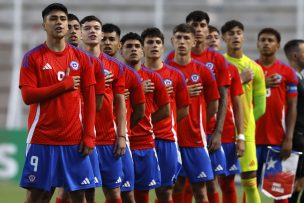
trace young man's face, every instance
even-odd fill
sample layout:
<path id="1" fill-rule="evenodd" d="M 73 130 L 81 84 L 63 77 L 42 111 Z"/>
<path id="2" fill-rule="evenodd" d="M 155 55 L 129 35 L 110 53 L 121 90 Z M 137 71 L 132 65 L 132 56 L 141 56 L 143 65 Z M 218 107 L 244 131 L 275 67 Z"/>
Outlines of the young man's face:
<path id="1" fill-rule="evenodd" d="M 68 32 L 66 36 L 66 41 L 71 44 L 77 47 L 79 45 L 81 38 L 81 30 L 80 23 L 76 20 L 70 20 L 72 21 L 68 21 Z"/>
<path id="2" fill-rule="evenodd" d="M 139 40 L 127 40 L 122 46 L 121 50 L 121 54 L 127 64 L 132 65 L 130 66 L 140 63 L 140 61 L 143 56 L 143 51 L 142 46 Z"/>
<path id="3" fill-rule="evenodd" d="M 119 37 L 116 32 L 104 32 L 102 42 L 101 40 L 101 45 L 103 52 L 104 52 L 109 55 L 113 57 L 114 56 L 115 56 L 117 52 L 118 52 L 121 47 L 121 45 Z"/>
<path id="4" fill-rule="evenodd" d="M 205 41 L 205 40 L 208 34 L 208 24 L 206 20 L 205 19 L 201 21 L 191 21 L 187 23 L 192 26 L 195 30 L 195 37 L 198 43 L 206 42 Z"/>
<path id="5" fill-rule="evenodd" d="M 223 35 L 223 38 L 226 44 L 228 49 L 230 49 L 237 50 L 242 49 L 244 41 L 244 34 L 243 30 L 236 26 L 237 27 L 235 27 L 228 31 Z"/>
<path id="6" fill-rule="evenodd" d="M 48 36 L 53 38 L 56 39 L 60 39 L 64 38 L 67 33 L 68 29 L 68 23 L 67 16 L 63 11 L 55 10 L 53 11 L 52 11 L 46 16 L 45 16 L 43 24 L 44 29 L 47 33 Z"/>
<path id="7" fill-rule="evenodd" d="M 219 51 L 220 49 L 221 40 L 220 37 L 219 33 L 216 31 L 212 31 L 214 32 L 209 32 L 208 37 L 207 35 L 206 42 L 207 46 L 214 49 L 215 50 Z"/>
<path id="8" fill-rule="evenodd" d="M 257 42 L 257 47 L 260 53 L 260 55 L 267 56 L 271 56 L 273 55 L 278 51 L 280 46 L 275 36 L 275 35 L 268 33 L 264 33 L 260 35 Z"/>
<path id="9" fill-rule="evenodd" d="M 86 21 L 82 26 L 82 40 L 84 44 L 88 45 L 97 46 L 95 45 L 100 45 L 101 40 L 103 36 L 103 35 L 100 23 L 97 21 Z"/>
<path id="10" fill-rule="evenodd" d="M 148 58 L 153 59 L 157 59 L 161 58 L 161 56 L 163 52 L 164 48 L 163 43 L 161 39 L 162 38 L 156 37 L 146 37 L 144 40 L 144 45 L 143 49 L 145 57 Z"/>
<path id="11" fill-rule="evenodd" d="M 173 36 L 171 40 L 176 54 L 182 56 L 188 55 L 191 51 L 191 50 L 195 45 L 195 40 L 193 34 L 191 33 L 176 32 Z"/>

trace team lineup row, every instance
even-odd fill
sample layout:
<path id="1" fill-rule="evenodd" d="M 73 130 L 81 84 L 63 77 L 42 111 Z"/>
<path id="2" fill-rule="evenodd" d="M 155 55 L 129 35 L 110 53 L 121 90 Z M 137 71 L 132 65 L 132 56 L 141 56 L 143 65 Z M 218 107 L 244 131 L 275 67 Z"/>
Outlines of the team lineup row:
<path id="1" fill-rule="evenodd" d="M 104 24 L 95 16 L 87 16 L 80 20 L 73 14 L 68 14 L 67 7 L 57 3 L 48 6 L 42 11 L 43 27 L 46 32 L 46 41 L 25 54 L 20 72 L 20 88 L 24 102 L 30 106 L 26 158 L 20 185 L 27 189 L 27 202 L 49 202 L 56 187 L 60 187 L 56 202 L 95 202 L 95 187 L 102 187 L 107 202 L 149 202 L 149 190 L 155 189 L 157 198 L 156 202 L 192 202 L 192 192 L 196 202 L 205 202 L 219 203 L 218 182 L 222 191 L 222 202 L 233 203 L 238 201 L 233 177 L 240 173 L 246 203 L 261 203 L 257 186 L 260 182 L 261 169 L 266 159 L 267 145 L 281 146 L 281 158 L 286 160 L 290 155 L 293 139 L 298 137 L 296 150 L 303 151 L 303 121 L 299 112 L 304 111 L 297 103 L 303 96 L 303 86 L 304 40 L 292 40 L 283 47 L 292 68 L 275 58 L 280 46 L 280 33 L 273 28 L 265 28 L 259 32 L 257 45 L 261 56 L 255 62 L 243 54 L 244 26 L 241 22 L 234 20 L 227 21 L 221 28 L 222 37 L 218 29 L 209 25 L 209 15 L 202 11 L 194 11 L 187 15 L 186 22 L 174 27 L 171 40 L 173 49 L 164 61 L 161 57 L 164 49 L 164 35 L 157 27 L 146 28 L 140 35 L 130 32 L 120 38 L 120 29 L 114 24 Z M 223 55 L 219 54 L 221 36 L 226 44 L 227 52 Z M 301 181 L 297 181 L 297 191 L 302 190 Z M 115 59 L 119 52 L 123 61 Z M 299 180 L 303 176 L 299 168 Z M 285 199 L 279 202 L 289 202 Z"/>

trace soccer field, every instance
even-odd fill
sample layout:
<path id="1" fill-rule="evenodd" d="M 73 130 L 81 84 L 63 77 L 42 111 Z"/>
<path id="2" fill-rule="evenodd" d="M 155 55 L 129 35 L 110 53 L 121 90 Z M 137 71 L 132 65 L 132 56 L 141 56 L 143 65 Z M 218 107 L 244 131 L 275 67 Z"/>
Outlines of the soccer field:
<path id="1" fill-rule="evenodd" d="M 20 203 L 24 202 L 25 198 L 25 190 L 19 187 L 17 183 L 11 182 L 0 182 L 0 189 L 1 187 L 0 194 L 0 203 Z M 99 187 L 97 190 L 97 202 L 99 203 L 103 203 L 104 201 L 104 196 L 102 195 L 102 191 Z M 274 201 L 264 196 L 266 195 L 261 194 L 262 201 L 260 202 L 265 203 L 271 203 Z M 238 185 L 237 189 L 238 195 L 238 202 L 241 203 L 241 199 L 242 193 L 241 189 Z M 155 195 L 154 191 L 150 191 L 150 203 L 154 203 Z M 55 202 L 55 198 L 53 198 L 52 203 L 54 203 Z"/>

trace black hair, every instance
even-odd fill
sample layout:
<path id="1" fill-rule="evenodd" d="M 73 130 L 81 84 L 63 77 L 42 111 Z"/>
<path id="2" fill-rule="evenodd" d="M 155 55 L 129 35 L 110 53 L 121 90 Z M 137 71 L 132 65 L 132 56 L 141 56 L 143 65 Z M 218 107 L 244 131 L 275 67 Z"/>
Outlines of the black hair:
<path id="1" fill-rule="evenodd" d="M 263 28 L 258 34 L 258 40 L 262 34 L 271 34 L 275 36 L 278 43 L 282 42 L 281 41 L 281 36 L 279 32 L 273 28 Z"/>
<path id="2" fill-rule="evenodd" d="M 132 32 L 130 32 L 126 34 L 121 38 L 121 42 L 123 46 L 125 42 L 129 40 L 138 40 L 141 44 L 143 47 L 143 42 L 139 34 Z"/>
<path id="3" fill-rule="evenodd" d="M 225 33 L 229 31 L 235 27 L 237 27 L 244 31 L 244 26 L 240 21 L 234 20 L 229 20 L 231 21 L 227 21 L 221 28 L 221 32 L 223 36 Z"/>
<path id="4" fill-rule="evenodd" d="M 209 24 L 210 20 L 209 16 L 206 12 L 198 10 L 194 10 L 196 11 L 193 11 L 187 15 L 186 19 L 186 23 L 188 23 L 192 21 L 196 22 L 199 21 L 199 22 L 205 20 L 206 20 L 207 24 Z"/>
<path id="5" fill-rule="evenodd" d="M 146 28 L 141 34 L 142 41 L 146 40 L 145 39 L 145 38 L 150 37 L 156 37 L 160 38 L 163 44 L 164 44 L 164 36 L 162 32 L 160 31 L 161 30 L 155 27 L 149 27 L 151 28 Z"/>
<path id="6" fill-rule="evenodd" d="M 304 40 L 300 39 L 295 39 L 288 41 L 284 46 L 284 50 L 285 54 L 287 57 L 288 59 L 289 57 L 289 55 L 293 52 L 295 52 L 299 51 L 299 45 L 303 43 L 304 43 Z"/>
<path id="7" fill-rule="evenodd" d="M 187 24 L 183 23 L 181 24 L 180 24 L 174 27 L 173 31 L 173 35 L 174 34 L 178 32 L 186 33 L 190 33 L 194 35 L 195 37 L 195 31 L 193 27 Z"/>
<path id="8" fill-rule="evenodd" d="M 209 25 L 208 26 L 209 33 L 214 32 L 218 32 L 216 33 L 220 34 L 220 32 L 215 26 Z"/>
<path id="9" fill-rule="evenodd" d="M 102 27 L 102 31 L 106 33 L 117 32 L 115 33 L 119 36 L 121 35 L 121 31 L 119 27 L 118 26 L 111 23 L 106 23 L 108 24 L 104 24 Z"/>
<path id="10" fill-rule="evenodd" d="M 87 22 L 96 21 L 101 24 L 99 25 L 102 26 L 102 24 L 101 20 L 97 17 L 93 15 L 89 15 L 91 16 L 87 16 L 83 18 L 80 22 L 81 25 L 82 23 L 82 25 Z"/>
<path id="11" fill-rule="evenodd" d="M 42 13 L 42 17 L 44 20 L 46 16 L 53 11 L 55 11 L 55 10 L 64 12 L 67 16 L 68 15 L 68 11 L 66 7 L 63 4 L 59 3 L 53 3 L 47 6 L 47 7 L 43 9 Z"/>
<path id="12" fill-rule="evenodd" d="M 75 15 L 71 13 L 69 13 L 68 16 L 68 21 L 76 20 L 80 25 L 80 23 L 79 18 Z"/>

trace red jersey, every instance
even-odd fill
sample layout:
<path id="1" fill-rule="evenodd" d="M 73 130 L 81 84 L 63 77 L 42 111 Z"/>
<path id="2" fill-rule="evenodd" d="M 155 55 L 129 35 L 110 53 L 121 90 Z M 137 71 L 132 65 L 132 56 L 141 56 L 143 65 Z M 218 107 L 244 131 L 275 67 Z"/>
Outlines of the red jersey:
<path id="1" fill-rule="evenodd" d="M 158 73 L 151 71 L 142 65 L 141 69 L 138 72 L 142 80 L 146 80 L 150 79 L 154 84 L 155 88 L 153 92 L 145 94 L 145 115 L 143 119 L 132 129 L 130 139 L 130 146 L 132 150 L 147 149 L 154 147 L 154 135 L 152 129 L 152 125 L 151 114 L 157 110 L 160 107 L 169 103 L 169 99 L 166 88 L 161 77 Z"/>
<path id="2" fill-rule="evenodd" d="M 79 144 L 84 134 L 82 125 L 81 104 L 82 93 L 87 87 L 95 84 L 94 74 L 92 64 L 88 55 L 76 47 L 66 44 L 65 49 L 61 52 L 55 52 L 49 49 L 45 43 L 38 46 L 25 54 L 23 60 L 20 72 L 20 78 L 19 87 L 21 88 L 27 86 L 35 88 L 39 88 L 48 87 L 57 84 L 64 80 L 66 69 L 70 67 L 70 76 L 80 76 L 81 80 L 80 89 L 65 92 L 55 97 L 39 103 L 31 104 L 28 120 L 28 130 L 29 128 L 27 143 L 36 144 L 59 145 L 74 145 Z M 94 137 L 93 124 L 91 132 L 85 132 Z M 91 145 L 94 145 L 94 140 L 91 140 Z"/>
<path id="3" fill-rule="evenodd" d="M 223 130 L 222 137 L 221 136 L 222 143 L 231 143 L 235 142 L 236 138 L 235 137 L 236 132 L 234 119 L 234 115 L 232 105 L 232 101 L 231 101 L 234 96 L 239 96 L 243 94 L 245 92 L 243 92 L 241 80 L 239 75 L 238 70 L 235 66 L 229 63 L 228 62 L 228 67 L 229 73 L 231 80 L 231 84 L 228 90 L 227 111 L 224 124 Z"/>
<path id="4" fill-rule="evenodd" d="M 205 102 L 209 102 L 215 100 L 219 98 L 219 94 L 215 78 L 210 69 L 205 66 L 201 63 L 193 59 L 189 64 L 185 65 L 180 65 L 172 61 L 168 61 L 168 64 L 176 68 L 181 71 L 184 75 L 187 81 L 187 85 L 191 85 L 201 83 L 203 87 L 202 94 L 194 97 L 190 97 L 189 113 L 187 117 L 183 118 L 178 124 L 177 128 L 178 142 L 180 147 L 202 147 L 206 146 L 206 137 L 204 128 L 206 120 L 206 109 Z"/>
<path id="5" fill-rule="evenodd" d="M 96 82 L 95 89 L 95 93 L 98 94 L 104 94 L 105 92 L 105 80 L 103 64 L 101 60 L 100 60 L 96 57 L 92 55 L 91 54 L 91 58 L 90 58 L 94 66 L 94 74 Z"/>
<path id="6" fill-rule="evenodd" d="M 130 123 L 131 115 L 133 111 L 133 106 L 139 104 L 144 104 L 145 102 L 144 90 L 143 89 L 141 79 L 137 72 L 132 68 L 127 66 L 128 65 L 124 65 L 124 70 L 125 84 L 125 88 L 126 90 L 127 88 L 130 93 L 129 97 L 126 100 L 126 105 L 127 113 L 126 117 L 127 125 L 127 135 L 131 135 Z"/>
<path id="7" fill-rule="evenodd" d="M 177 135 L 176 110 L 185 106 L 188 106 L 190 104 L 188 91 L 185 79 L 182 73 L 178 70 L 163 63 L 163 67 L 155 72 L 159 73 L 163 79 L 166 86 L 173 86 L 173 92 L 169 95 L 170 103 L 170 116 L 158 122 L 153 125 L 153 130 L 156 139 L 161 139 L 171 141 L 177 141 Z"/>
<path id="8" fill-rule="evenodd" d="M 213 49 L 207 47 L 204 51 L 199 54 L 192 52 L 191 53 L 191 57 L 199 61 L 209 68 L 215 76 L 218 88 L 219 87 L 226 86 L 230 86 L 230 81 L 228 68 L 228 64 L 226 60 L 223 55 Z M 215 126 L 215 117 L 213 117 L 209 123 L 207 125 L 207 134 L 212 134 Z M 167 60 L 172 60 L 174 57 L 174 52 L 172 52 L 168 55 Z"/>
<path id="9" fill-rule="evenodd" d="M 101 53 L 99 57 L 103 64 L 104 68 L 105 75 L 112 73 L 113 75 L 113 80 L 110 85 L 106 87 L 102 106 L 101 110 L 96 113 L 95 127 L 96 129 L 96 145 L 109 145 L 114 143 L 116 139 L 115 122 L 113 111 L 113 102 L 115 94 L 124 94 L 125 84 L 123 69 L 122 63 L 118 62 L 118 60 L 111 57 L 103 53 Z"/>
<path id="10" fill-rule="evenodd" d="M 297 96 L 297 86 L 298 80 L 296 74 L 292 68 L 278 60 L 270 67 L 265 67 L 257 60 L 256 62 L 261 66 L 265 74 L 265 78 L 277 73 L 277 78 L 281 81 L 278 87 L 266 88 L 266 111 L 264 115 L 259 118 L 256 122 L 256 144 L 277 145 L 281 145 L 285 135 L 286 129 L 285 123 L 286 121 L 286 112 L 287 104 L 286 102 L 288 97 L 293 97 Z"/>

